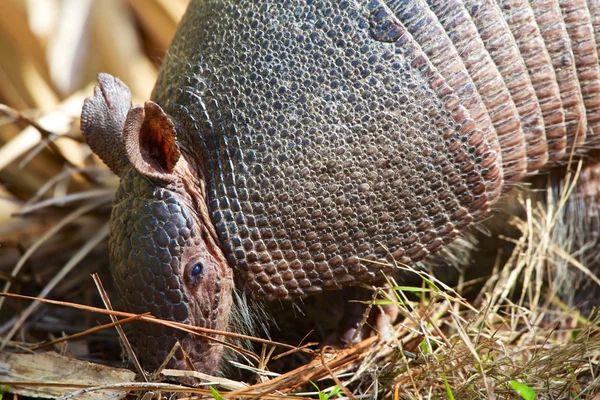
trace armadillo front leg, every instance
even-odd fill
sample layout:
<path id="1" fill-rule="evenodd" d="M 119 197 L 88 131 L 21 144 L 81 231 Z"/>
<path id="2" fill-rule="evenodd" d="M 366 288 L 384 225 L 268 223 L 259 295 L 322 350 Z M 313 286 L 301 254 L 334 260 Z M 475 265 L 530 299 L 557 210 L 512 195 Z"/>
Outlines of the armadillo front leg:
<path id="1" fill-rule="evenodd" d="M 340 348 L 358 343 L 366 338 L 373 332 L 379 334 L 380 337 L 385 340 L 390 337 L 393 329 L 392 325 L 399 315 L 397 306 L 388 304 L 382 305 L 374 304 L 374 291 L 359 287 L 352 287 L 343 291 L 344 302 L 343 300 L 344 310 L 343 315 L 339 322 L 337 331 L 333 332 L 322 342 L 322 346 L 330 346 L 336 348 Z M 391 295 L 393 290 L 386 285 L 379 289 Z"/>

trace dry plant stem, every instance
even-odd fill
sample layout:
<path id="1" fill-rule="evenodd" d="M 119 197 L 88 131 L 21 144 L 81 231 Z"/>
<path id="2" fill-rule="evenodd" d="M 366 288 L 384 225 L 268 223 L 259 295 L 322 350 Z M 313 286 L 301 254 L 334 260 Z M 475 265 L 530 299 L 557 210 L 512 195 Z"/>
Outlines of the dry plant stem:
<path id="1" fill-rule="evenodd" d="M 451 310 L 450 312 L 453 324 L 455 328 L 463 342 L 476 361 L 479 366 L 479 371 L 484 381 L 484 386 L 488 387 L 487 386 L 487 378 L 483 368 L 481 360 L 474 345 L 471 341 L 469 336 L 460 323 L 457 316 Z"/>
<path id="2" fill-rule="evenodd" d="M 196 371 L 175 370 L 171 369 L 163 369 L 160 374 L 165 377 L 193 377 L 203 381 L 201 385 L 218 385 L 225 388 L 229 390 L 236 390 L 243 389 L 248 387 L 248 385 L 244 383 L 225 378 L 211 376 L 207 374 Z"/>
<path id="3" fill-rule="evenodd" d="M 44 195 L 61 182 L 72 178 L 73 170 L 69 169 L 66 169 L 48 180 L 39 188 L 33 196 L 26 201 L 21 209 L 13 215 L 20 216 L 24 216 L 31 212 L 43 208 L 37 204 L 43 203 L 46 206 L 54 205 L 54 203 L 46 203 L 50 200 L 41 200 Z M 88 174 L 103 174 L 108 176 L 106 169 L 93 165 L 78 169 L 78 171 L 83 171 Z M 107 204 L 110 204 L 114 195 L 115 189 L 91 189 L 88 191 L 95 192 L 101 190 L 107 190 Z M 55 199 L 58 204 L 65 196 Z M 85 196 L 88 190 L 79 193 Z"/>
<path id="4" fill-rule="evenodd" d="M 363 312 L 363 314 L 358 326 L 350 339 L 349 343 L 354 343 L 359 335 L 360 335 L 363 327 L 366 324 L 375 301 L 379 291 L 374 291 L 370 302 L 369 300 L 367 306 Z M 366 301 L 356 301 L 364 304 Z"/>
<path id="5" fill-rule="evenodd" d="M 523 288 L 518 303 L 521 307 L 525 302 L 526 295 L 529 291 L 530 285 L 530 281 L 533 275 L 535 269 L 536 285 L 533 295 L 529 293 L 529 298 L 533 307 L 538 304 L 542 282 L 541 283 L 540 263 L 534 262 L 534 256 L 532 246 L 527 246 L 526 251 L 523 256 L 523 261 L 526 266 L 524 276 Z M 528 237 L 528 242 L 532 244 L 533 238 L 533 224 L 531 199 L 527 198 L 525 202 L 525 206 L 527 218 L 526 220 Z M 536 253 L 543 249 L 545 255 L 547 247 L 547 242 L 542 242 L 537 248 Z"/>
<path id="6" fill-rule="evenodd" d="M 435 294 L 445 299 L 452 299 L 458 302 L 462 306 L 469 310 L 475 312 L 479 311 L 475 307 L 459 295 L 454 289 L 438 279 L 424 271 L 420 271 L 410 266 L 399 263 L 395 264 L 396 269 L 414 274 L 415 274 L 425 281 L 429 281 L 435 284 L 440 290 L 435 292 Z M 384 266 L 384 263 L 378 263 L 374 261 L 369 261 Z M 405 301 L 408 302 L 408 301 L 405 297 Z"/>
<path id="7" fill-rule="evenodd" d="M 565 206 L 569 198 L 575 189 L 583 164 L 581 159 L 577 164 L 576 170 L 573 172 L 569 169 L 565 177 L 565 182 L 566 188 L 561 195 L 556 210 L 549 209 L 545 219 L 547 224 L 545 229 L 540 229 L 544 236 L 540 240 L 540 245 L 536 246 L 535 253 L 531 255 L 532 246 L 527 247 L 529 256 L 527 260 L 528 269 L 526 271 L 519 305 L 523 305 L 525 296 L 525 292 L 529 286 L 529 282 L 534 266 L 536 269 L 536 285 L 533 299 L 531 300 L 531 304 L 535 307 L 539 302 L 541 296 L 542 286 L 542 273 L 541 269 L 543 267 L 541 262 L 534 262 L 534 260 L 543 260 L 542 254 L 548 254 L 551 241 L 550 234 L 554 229 L 561 211 Z M 527 230 L 529 243 L 533 243 L 533 232 L 534 234 L 533 224 L 537 219 L 533 217 L 531 209 L 531 200 L 527 199 L 526 203 L 527 217 Z"/>
<path id="8" fill-rule="evenodd" d="M 102 199 L 76 209 L 58 222 L 40 238 L 34 242 L 30 248 L 26 251 L 11 272 L 11 278 L 16 278 L 20 271 L 32 254 L 48 240 L 64 227 L 74 221 L 81 216 L 104 204 L 106 200 Z M 4 284 L 3 292 L 9 292 L 11 285 L 11 279 Z M 1 311 L 4 301 L 4 297 L 0 297 L 0 309 Z"/>
<path id="9" fill-rule="evenodd" d="M 103 390 L 116 390 L 121 391 L 126 390 L 130 391 L 153 390 L 163 392 L 190 393 L 210 395 L 210 391 L 206 389 L 196 389 L 184 386 L 164 383 L 137 383 L 134 382 L 130 383 L 123 383 L 88 387 L 68 394 L 56 400 L 66 400 L 79 397 L 80 396 L 87 393 L 91 393 Z"/>
<path id="10" fill-rule="evenodd" d="M 555 251 L 560 257 L 567 261 L 583 273 L 597 285 L 600 286 L 600 279 L 592 272 L 578 261 L 571 255 L 566 252 L 560 248 L 556 248 Z"/>
<path id="11" fill-rule="evenodd" d="M 62 162 L 76 170 L 77 166 L 73 165 L 62 153 L 58 147 L 54 144 L 53 140 L 62 136 L 47 130 L 42 127 L 36 122 L 25 116 L 19 112 L 6 105 L 0 103 L 0 112 L 1 112 L 12 118 L 16 121 L 22 121 L 39 131 L 43 138 L 43 140 L 41 144 L 46 145 L 60 158 Z M 82 174 L 88 181 L 93 182 L 87 174 Z"/>
<path id="12" fill-rule="evenodd" d="M 159 375 L 166 367 L 169 361 L 175 354 L 178 349 L 181 348 L 179 341 L 177 341 L 170 351 L 167 356 L 163 362 L 156 371 L 152 375 L 151 380 L 155 382 L 155 377 Z"/>
<path id="13" fill-rule="evenodd" d="M 121 326 L 117 324 L 115 327 L 122 342 L 127 352 L 130 359 L 134 364 L 139 375 L 142 376 L 145 381 L 148 382 L 148 378 L 144 370 L 135 355 L 135 353 Z M 93 273 L 92 277 L 105 306 L 107 309 L 112 311 L 113 309 L 109 298 L 98 275 Z M 115 316 L 109 315 L 110 319 L 115 323 L 118 322 Z"/>
<path id="14" fill-rule="evenodd" d="M 261 349 L 261 353 L 260 358 L 258 361 L 258 365 L 257 366 L 259 370 L 266 370 L 267 368 L 268 363 L 271 359 L 275 349 L 274 347 L 270 347 L 268 348 L 269 350 L 267 354 L 267 346 L 263 345 Z M 259 374 L 259 378 L 262 380 L 267 379 L 263 376 Z"/>
<path id="15" fill-rule="evenodd" d="M 30 387 L 47 387 L 70 388 L 88 388 L 92 386 L 88 384 L 63 383 L 59 382 L 47 382 L 25 381 L 2 381 L 0 384 L 15 387 L 19 386 Z"/>
<path id="16" fill-rule="evenodd" d="M 245 370 L 255 374 L 260 375 L 266 377 L 276 377 L 280 376 L 280 374 L 275 372 L 265 370 L 261 370 L 260 368 L 238 362 L 236 361 L 230 360 L 229 363 L 233 366 L 237 367 L 241 370 Z M 243 385 L 243 387 L 247 387 L 249 385 Z M 237 390 L 241 388 L 233 388 Z"/>
<path id="17" fill-rule="evenodd" d="M 142 321 L 159 324 L 178 329 L 197 335 L 203 334 L 212 335 L 219 335 L 271 345 L 291 350 L 298 350 L 297 347 L 283 343 L 236 333 L 216 330 L 187 325 L 182 323 L 176 323 L 171 321 L 158 319 L 152 316 L 145 316 L 141 314 L 136 314 L 119 311 L 112 311 L 100 308 L 83 305 L 79 304 L 29 296 L 12 293 L 0 292 L 0 297 L 6 297 L 37 301 L 45 303 L 69 307 L 106 315 L 112 315 L 125 318 L 132 317 L 138 317 Z M 308 354 L 313 354 L 313 351 L 305 350 L 303 351 Z"/>
<path id="18" fill-rule="evenodd" d="M 182 346 L 181 346 L 179 341 L 178 341 L 171 351 L 174 354 L 178 347 L 182 352 L 188 369 L 192 371 L 196 371 L 196 370 L 191 359 L 189 355 Z M 171 359 L 172 355 L 170 353 L 165 359 L 163 363 L 167 362 Z M 200 336 L 205 338 L 209 339 L 205 336 Z"/>
<path id="19" fill-rule="evenodd" d="M 70 388 L 80 387 L 81 389 L 64 396 L 56 400 L 67 400 L 72 398 L 76 398 L 82 394 L 95 392 L 103 390 L 123 391 L 125 390 L 132 391 L 153 390 L 161 392 L 168 392 L 194 394 L 207 396 L 207 398 L 214 398 L 209 390 L 165 383 L 140 383 L 132 382 L 98 386 L 54 383 L 20 382 L 4 382 L 4 384 L 24 386 L 28 385 L 46 387 L 52 386 Z M 257 395 L 256 393 L 250 393 L 243 395 L 236 395 L 236 398 L 246 398 L 250 399 L 255 398 L 276 400 L 284 398 L 284 396 L 270 393 Z M 305 397 L 285 395 L 285 400 L 306 400 Z M 230 393 L 221 393 L 222 398 L 232 398 Z"/>
<path id="20" fill-rule="evenodd" d="M 82 192 L 75 193 L 56 198 L 52 198 L 38 202 L 29 206 L 25 206 L 18 212 L 13 215 L 17 216 L 23 216 L 30 213 L 47 207 L 59 205 L 63 206 L 66 204 L 94 198 L 102 198 L 104 204 L 109 203 L 114 194 L 114 189 L 97 189 L 93 190 L 89 190 Z"/>
<path id="21" fill-rule="evenodd" d="M 522 307 L 529 286 L 530 278 L 534 266 L 540 264 L 532 260 L 543 260 L 542 255 L 553 252 L 564 258 L 564 251 L 558 246 L 551 246 L 550 234 L 555 227 L 562 210 L 565 206 L 569 197 L 575 189 L 582 166 L 581 159 L 574 170 L 569 170 L 565 177 L 565 189 L 561 194 L 558 203 L 548 202 L 552 206 L 545 210 L 539 218 L 531 210 L 531 206 L 526 206 L 528 221 L 522 221 L 514 220 L 510 222 L 522 232 L 521 237 L 517 240 L 500 236 L 505 240 L 513 242 L 516 246 L 506 265 L 515 265 L 513 269 L 505 268 L 501 275 L 508 275 L 507 279 L 500 279 L 496 284 L 501 286 L 492 291 L 493 295 L 489 302 L 494 305 L 492 312 L 497 315 L 502 301 L 507 301 L 522 271 L 524 275 L 524 282 L 519 302 Z M 541 235 L 536 251 L 529 257 L 524 259 L 520 258 L 521 254 L 528 254 L 534 242 L 532 234 L 535 231 L 539 231 Z M 536 287 L 532 302 L 538 303 L 541 295 L 541 272 L 537 272 Z M 600 282 L 596 277 L 591 276 L 595 282 Z M 538 223 L 544 221 L 543 227 Z M 573 257 L 564 260 L 571 261 Z M 543 318 L 541 313 L 538 318 Z"/>
<path id="22" fill-rule="evenodd" d="M 100 325 L 78 333 L 56 339 L 49 342 L 43 343 L 32 348 L 33 351 L 58 344 L 67 341 L 76 339 L 107 329 L 133 321 L 141 319 L 137 316 L 119 320 L 106 324 Z M 140 316 L 146 316 L 150 315 L 149 311 L 148 313 L 143 314 Z"/>
<path id="23" fill-rule="evenodd" d="M 272 358 L 273 360 L 277 360 L 288 355 L 290 355 L 298 352 L 304 349 L 307 349 L 312 346 L 316 346 L 320 343 L 316 342 L 310 342 L 298 347 L 295 349 L 290 350 L 277 355 Z M 300 342 L 304 341 L 309 334 L 313 332 L 311 330 Z"/>
<path id="24" fill-rule="evenodd" d="M 82 246 L 64 266 L 61 270 L 46 286 L 39 294 L 37 298 L 45 298 L 64 277 L 94 248 L 103 240 L 108 236 L 109 227 L 107 222 L 91 239 Z M 17 322 L 4 338 L 0 350 L 4 348 L 7 343 L 21 327 L 25 321 L 35 310 L 40 304 L 39 302 L 32 302 L 19 318 Z"/>
<path id="25" fill-rule="evenodd" d="M 420 315 L 430 324 L 437 334 L 447 346 L 451 347 L 451 344 L 439 327 L 431 318 L 428 312 L 424 312 L 424 313 Z"/>
<path id="26" fill-rule="evenodd" d="M 324 356 L 325 351 L 327 350 L 327 346 L 323 348 L 322 347 L 320 354 L 321 361 L 323 366 L 329 374 L 330 376 L 334 381 L 338 387 L 342 389 L 348 398 L 352 400 L 356 400 L 356 398 L 349 390 L 339 379 L 328 366 Z"/>
<path id="27" fill-rule="evenodd" d="M 329 375 L 329 372 L 324 368 L 320 359 L 311 362 L 295 370 L 279 376 L 266 382 L 254 385 L 246 389 L 229 393 L 228 395 L 234 397 L 244 395 L 250 390 L 260 390 L 259 394 L 264 394 L 269 393 L 274 390 L 280 390 L 286 393 L 305 384 L 310 380 L 317 380 Z M 335 371 L 352 363 L 359 361 L 378 340 L 378 336 L 373 336 L 359 343 L 351 348 L 337 351 L 331 355 L 331 359 L 326 363 L 330 371 Z"/>

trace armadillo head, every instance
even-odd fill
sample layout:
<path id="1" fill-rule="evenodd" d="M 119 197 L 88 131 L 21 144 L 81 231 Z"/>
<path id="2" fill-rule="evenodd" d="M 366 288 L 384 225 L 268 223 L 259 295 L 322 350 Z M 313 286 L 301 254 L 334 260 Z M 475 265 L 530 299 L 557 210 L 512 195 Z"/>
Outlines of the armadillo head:
<path id="1" fill-rule="evenodd" d="M 200 170 L 185 157 L 184 149 L 179 149 L 174 124 L 157 104 L 149 101 L 143 106 L 131 106 L 131 94 L 122 82 L 106 74 L 101 74 L 94 96 L 86 99 L 82 114 L 82 131 L 90 146 L 121 179 L 111 217 L 110 257 L 111 269 L 124 310 L 136 313 L 149 312 L 158 318 L 210 329 L 226 330 L 231 304 L 232 272 L 214 238 L 208 217 Z M 161 325 L 138 321 L 133 326 L 131 337 L 138 357 L 145 368 L 151 371 L 161 365 L 177 341 L 182 346 L 169 361 L 168 367 L 186 369 L 184 351 L 194 360 L 194 369 L 211 374 L 218 368 L 222 347 L 209 342 L 210 335 L 199 337 Z"/>

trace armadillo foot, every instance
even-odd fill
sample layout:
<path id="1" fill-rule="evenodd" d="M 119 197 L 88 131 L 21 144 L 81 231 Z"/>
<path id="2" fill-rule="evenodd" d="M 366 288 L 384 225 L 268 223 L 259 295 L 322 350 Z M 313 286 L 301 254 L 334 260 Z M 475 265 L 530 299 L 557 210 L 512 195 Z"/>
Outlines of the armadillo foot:
<path id="1" fill-rule="evenodd" d="M 355 287 L 344 291 L 344 312 L 336 331 L 331 334 L 323 341 L 322 346 L 329 346 L 338 349 L 351 346 L 367 338 L 373 333 L 377 334 L 385 340 L 390 337 L 393 330 L 392 325 L 398 315 L 398 308 L 394 305 L 378 305 L 372 304 L 373 295 L 373 291 L 359 287 Z M 391 289 L 386 285 L 383 290 L 390 291 Z"/>

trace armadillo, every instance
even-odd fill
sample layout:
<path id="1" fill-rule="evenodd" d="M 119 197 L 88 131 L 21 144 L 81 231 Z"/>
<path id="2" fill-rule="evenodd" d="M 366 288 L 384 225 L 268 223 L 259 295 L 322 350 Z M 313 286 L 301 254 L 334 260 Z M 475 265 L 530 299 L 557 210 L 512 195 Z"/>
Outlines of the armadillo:
<path id="1" fill-rule="evenodd" d="M 130 90 L 118 79 L 102 73 L 93 97 L 87 98 L 82 113 L 82 131 L 91 149 L 121 178 L 111 217 L 110 264 L 122 305 L 129 311 L 218 330 L 227 330 L 235 287 L 263 300 L 302 298 L 322 291 L 378 281 L 398 263 L 413 264 L 444 247 L 487 212 L 506 189 L 598 144 L 600 136 L 600 3 L 596 0 L 349 0 L 263 1 L 191 0 L 162 66 L 150 102 L 132 107 Z M 132 335 L 139 359 L 147 370 L 158 367 L 178 340 L 199 372 L 216 372 L 224 349 L 210 340 L 223 340 L 221 335 L 200 338 L 156 324 L 139 323 Z M 188 368 L 180 351 L 168 362 L 171 367 Z"/>

